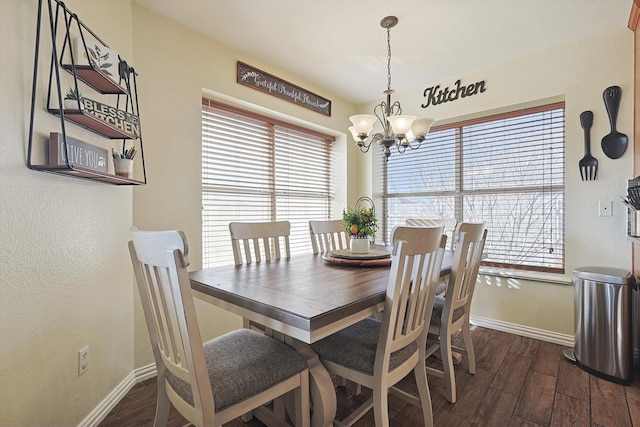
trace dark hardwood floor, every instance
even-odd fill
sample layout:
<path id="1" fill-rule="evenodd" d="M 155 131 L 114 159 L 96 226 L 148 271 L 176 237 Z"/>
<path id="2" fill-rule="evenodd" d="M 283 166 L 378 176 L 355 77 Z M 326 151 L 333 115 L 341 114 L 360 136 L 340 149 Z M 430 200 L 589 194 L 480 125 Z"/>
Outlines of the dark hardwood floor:
<path id="1" fill-rule="evenodd" d="M 477 373 L 473 375 L 468 374 L 466 356 L 456 368 L 458 392 L 458 403 L 450 404 L 444 397 L 445 385 L 442 379 L 429 376 L 435 426 L 616 426 L 640 426 L 640 380 L 627 387 L 606 381 L 585 372 L 565 359 L 562 354 L 563 346 L 473 326 L 472 337 L 476 351 Z M 136 385 L 103 421 L 101 427 L 151 426 L 153 422 L 157 381 L 153 378 Z M 422 426 L 421 410 L 390 395 L 390 422 L 392 426 Z M 365 388 L 359 396 L 354 396 L 351 387 L 337 387 L 339 420 L 371 395 Z M 183 426 L 188 423 L 172 408 L 169 426 Z M 256 420 L 246 423 L 237 420 L 226 425 L 233 427 L 261 427 L 262 423 Z M 374 427 L 373 414 L 371 411 L 355 425 L 358 427 Z M 403 389 L 415 391 L 415 383 L 410 375 L 400 384 Z M 459 346 L 461 339 L 459 335 L 453 341 Z M 437 360 L 428 362 L 437 366 Z"/>

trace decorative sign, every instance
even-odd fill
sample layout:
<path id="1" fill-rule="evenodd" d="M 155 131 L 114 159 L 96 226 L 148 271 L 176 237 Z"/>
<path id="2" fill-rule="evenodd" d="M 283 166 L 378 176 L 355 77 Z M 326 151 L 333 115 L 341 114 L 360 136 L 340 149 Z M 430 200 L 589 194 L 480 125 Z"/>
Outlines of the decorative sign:
<path id="1" fill-rule="evenodd" d="M 86 98 L 82 98 L 82 103 L 84 112 L 100 120 L 101 121 L 111 125 L 128 134 L 138 137 L 140 136 L 140 128 L 139 117 L 123 110 Z"/>
<path id="2" fill-rule="evenodd" d="M 91 64 L 94 68 L 99 70 L 113 80 L 117 82 L 119 79 L 119 56 L 117 52 L 109 48 L 94 40 L 89 39 L 85 39 L 86 47 L 81 37 L 76 37 L 76 60 L 78 65 L 87 65 Z"/>
<path id="3" fill-rule="evenodd" d="M 430 105 L 436 105 L 456 100 L 477 94 L 485 92 L 485 80 L 464 86 L 461 85 L 461 80 L 459 79 L 454 83 L 455 87 L 451 89 L 447 87 L 441 90 L 440 85 L 426 88 L 424 92 L 424 97 L 426 98 L 426 102 L 420 106 L 425 109 Z"/>
<path id="4" fill-rule="evenodd" d="M 107 173 L 107 150 L 89 144 L 72 138 L 68 136 L 66 137 L 67 147 L 66 153 L 63 141 L 62 134 L 51 132 L 49 142 L 49 165 L 67 165 L 66 156 L 68 151 L 69 157 L 69 164 L 80 166 L 102 172 Z"/>
<path id="5" fill-rule="evenodd" d="M 272 95 L 309 109 L 327 116 L 331 116 L 331 101 L 310 92 L 304 89 L 280 79 L 272 75 L 252 67 L 239 61 L 237 63 L 237 83 L 247 86 Z"/>

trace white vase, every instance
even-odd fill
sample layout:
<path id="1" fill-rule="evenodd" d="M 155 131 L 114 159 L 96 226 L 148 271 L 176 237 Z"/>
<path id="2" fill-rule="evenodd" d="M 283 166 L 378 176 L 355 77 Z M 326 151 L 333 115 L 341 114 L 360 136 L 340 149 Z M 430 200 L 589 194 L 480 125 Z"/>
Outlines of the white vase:
<path id="1" fill-rule="evenodd" d="M 351 236 L 350 243 L 350 249 L 351 253 L 358 254 L 365 254 L 369 252 L 369 247 L 370 243 L 368 237 L 359 238 L 357 237 Z"/>
<path id="2" fill-rule="evenodd" d="M 78 108 L 83 109 L 83 105 L 81 103 L 79 104 L 78 100 L 72 99 L 64 99 L 63 101 L 63 105 L 65 109 L 76 110 L 78 110 Z"/>

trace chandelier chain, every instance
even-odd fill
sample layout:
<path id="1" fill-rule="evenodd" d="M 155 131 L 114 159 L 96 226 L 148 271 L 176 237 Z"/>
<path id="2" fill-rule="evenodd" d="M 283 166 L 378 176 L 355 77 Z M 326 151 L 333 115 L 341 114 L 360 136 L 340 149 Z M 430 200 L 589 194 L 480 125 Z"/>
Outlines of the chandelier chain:
<path id="1" fill-rule="evenodd" d="M 388 81 L 388 90 L 391 90 L 391 54 L 390 33 L 390 28 L 387 28 L 387 44 L 388 48 L 387 61 L 387 67 L 388 75 L 387 73 Z"/>

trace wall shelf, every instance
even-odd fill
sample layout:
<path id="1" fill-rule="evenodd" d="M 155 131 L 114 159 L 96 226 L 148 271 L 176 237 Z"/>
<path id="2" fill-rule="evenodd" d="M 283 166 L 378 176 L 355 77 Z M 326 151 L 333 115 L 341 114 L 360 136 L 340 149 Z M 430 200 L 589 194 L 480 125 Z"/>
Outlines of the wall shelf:
<path id="1" fill-rule="evenodd" d="M 144 185 L 147 181 L 137 91 L 136 71 L 131 67 L 59 0 L 39 0 L 36 30 L 36 40 L 27 161 L 27 167 L 33 170 L 96 181 L 114 185 Z M 68 123 L 87 129 L 109 140 L 122 140 L 123 153 L 126 140 L 139 156 L 135 162 L 142 166 L 142 172 L 133 176 L 142 175 L 142 179 L 134 179 L 108 173 L 108 167 L 97 167 L 88 160 L 91 154 L 108 152 L 108 148 L 91 147 L 90 143 L 72 138 L 68 131 L 73 131 L 73 126 L 66 127 Z M 54 144 L 59 154 L 47 155 L 47 144 L 34 143 L 34 125 L 37 113 L 43 110 L 36 107 L 38 84 L 38 62 L 49 53 L 42 53 L 42 41 L 50 43 L 50 63 L 47 99 L 44 111 L 60 118 L 59 128 L 51 129 L 50 135 L 59 134 L 58 142 Z M 86 98 L 82 101 L 83 109 L 62 109 L 63 101 L 61 78 L 61 69 L 66 71 L 73 77 L 71 87 L 81 93 L 79 82 L 106 98 L 98 101 Z M 99 64 L 95 62 L 106 58 L 105 52 L 113 55 Z M 74 50 L 71 46 L 72 40 L 78 44 Z M 87 150 L 86 156 L 78 154 Z M 114 80 L 113 75 L 118 75 L 118 81 Z M 69 58 L 63 64 L 61 58 Z M 93 45 L 93 51 L 87 47 Z"/>
<path id="2" fill-rule="evenodd" d="M 106 173 L 99 172 L 91 169 L 75 165 L 33 165 L 33 169 L 35 170 L 71 176 L 74 177 L 94 180 L 117 185 L 144 185 L 146 182 Z"/>
<path id="3" fill-rule="evenodd" d="M 126 132 L 82 110 L 74 109 L 63 109 L 64 119 L 72 122 L 106 138 L 113 139 L 137 139 L 138 135 Z M 53 114 L 59 116 L 61 115 L 61 110 L 57 108 L 47 110 Z"/>
<path id="4" fill-rule="evenodd" d="M 75 76 L 101 94 L 128 94 L 127 90 L 119 84 L 114 81 L 102 72 L 91 65 L 81 65 L 63 64 L 62 67 L 73 75 L 75 70 Z"/>

